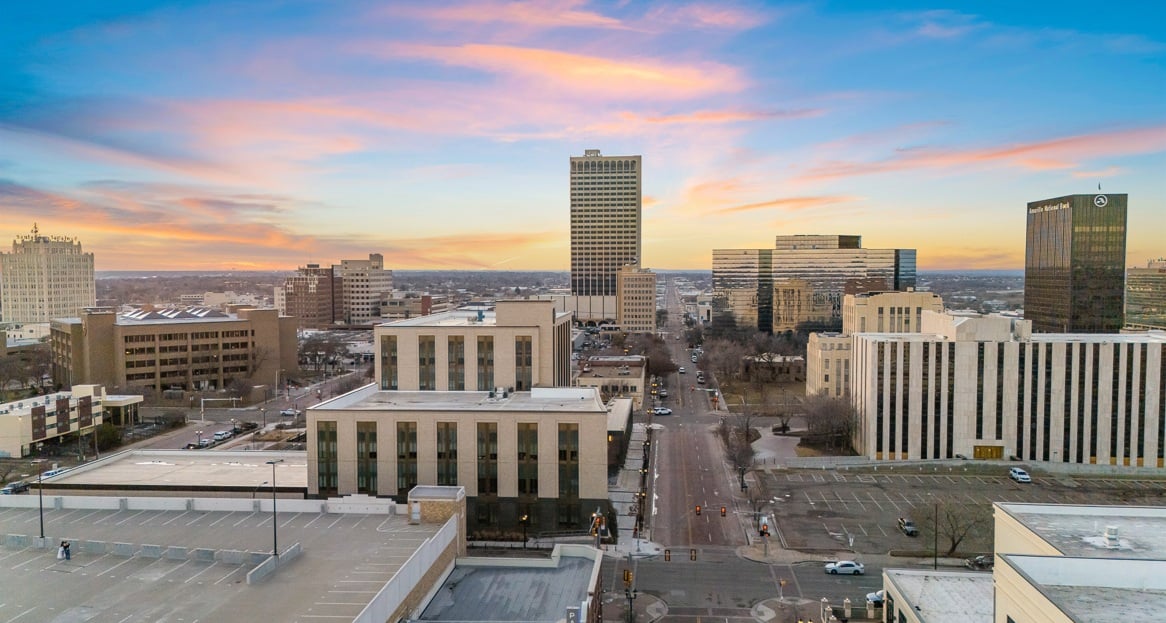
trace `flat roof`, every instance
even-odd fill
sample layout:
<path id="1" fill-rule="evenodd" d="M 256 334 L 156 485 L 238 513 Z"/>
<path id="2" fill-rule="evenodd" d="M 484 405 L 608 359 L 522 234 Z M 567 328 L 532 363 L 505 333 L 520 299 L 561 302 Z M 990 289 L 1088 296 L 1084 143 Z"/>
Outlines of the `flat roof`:
<path id="1" fill-rule="evenodd" d="M 187 491 L 198 488 L 230 488 L 251 489 L 272 480 L 272 467 L 266 461 L 283 460 L 276 465 L 276 485 L 281 488 L 307 488 L 307 453 L 302 451 L 226 451 L 204 450 L 131 450 L 107 456 L 101 459 L 72 469 L 45 481 L 47 487 L 54 486 L 94 488 L 105 487 L 136 489 L 153 488 L 170 488 Z"/>
<path id="2" fill-rule="evenodd" d="M 559 388 L 533 388 L 529 391 L 506 392 L 504 397 L 496 393 L 481 391 L 395 391 L 381 390 L 373 383 L 353 391 L 309 407 L 309 411 L 324 410 L 401 411 L 442 410 L 502 412 L 509 411 L 534 412 L 593 412 L 606 414 L 606 407 L 601 401 L 598 389 L 587 387 Z"/>
<path id="3" fill-rule="evenodd" d="M 607 428 L 608 431 L 624 431 L 627 427 L 627 423 L 632 414 L 633 402 L 631 398 L 614 398 L 608 403 Z"/>
<path id="4" fill-rule="evenodd" d="M 887 569 L 883 575 L 914 608 L 918 617 L 927 623 L 973 623 L 979 621 L 991 623 L 994 615 L 994 583 L 992 574 L 961 571 L 947 571 Z"/>
<path id="5" fill-rule="evenodd" d="M 540 561 L 518 559 L 504 566 L 497 561 L 461 559 L 425 608 L 418 621 L 458 621 L 557 622 L 565 619 L 566 607 L 577 606 L 586 601 L 591 577 L 597 561 L 588 558 L 561 556 L 548 565 Z"/>
<path id="6" fill-rule="evenodd" d="M 5 596 L 0 602 L 0 621 L 218 621 L 222 622 L 353 620 L 414 553 L 441 528 L 441 524 L 410 525 L 406 515 L 351 513 L 297 512 L 282 499 L 278 506 L 278 540 L 281 551 L 298 542 L 304 552 L 258 584 L 246 584 L 246 575 L 255 565 L 141 554 L 144 545 L 270 553 L 274 536 L 270 500 L 240 500 L 247 510 L 143 510 L 144 503 L 119 511 L 116 504 L 102 510 L 65 503 L 61 509 L 45 500 L 44 533 L 54 542 L 63 538 L 74 542 L 72 561 L 56 560 L 56 548 L 0 547 L 0 582 Z M 0 522 L 8 534 L 38 535 L 38 508 L 6 506 L 18 500 L 0 499 Z M 86 552 L 85 541 L 130 544 L 138 553 L 130 557 Z M 63 496 L 66 501 L 81 496 Z"/>
<path id="7" fill-rule="evenodd" d="M 1166 608 L 1166 560 L 1121 560 L 1049 556 L 1001 555 L 997 557 L 1018 571 L 1051 602 L 1076 621 L 1101 621 L 1105 620 L 1152 623 L 1162 620 L 1162 613 Z"/>
<path id="8" fill-rule="evenodd" d="M 1166 507 L 1063 505 L 996 503 L 998 507 L 1066 556 L 1075 557 L 1135 559 L 1166 559 Z M 1106 538 L 1106 529 L 1111 526 L 1117 529 L 1116 539 Z"/>

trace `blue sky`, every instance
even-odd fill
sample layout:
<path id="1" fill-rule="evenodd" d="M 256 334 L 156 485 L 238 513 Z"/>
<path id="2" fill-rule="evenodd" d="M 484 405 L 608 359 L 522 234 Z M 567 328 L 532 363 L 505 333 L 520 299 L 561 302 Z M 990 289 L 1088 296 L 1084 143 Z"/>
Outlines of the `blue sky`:
<path id="1" fill-rule="evenodd" d="M 918 248 L 920 269 L 1023 267 L 1025 202 L 1074 193 L 1130 193 L 1128 264 L 1166 256 L 1166 10 L 1154 3 L 735 3 L 564 2 L 150 2 L 6 3 L 0 35 L 0 240 L 26 233 L 35 221 L 42 232 L 78 237 L 103 269 L 282 269 L 382 252 L 393 269 L 566 269 L 569 261 L 567 159 L 588 149 L 644 156 L 644 265 L 664 269 L 708 269 L 713 248 L 769 247 L 777 234 L 862 234 L 865 246 Z"/>

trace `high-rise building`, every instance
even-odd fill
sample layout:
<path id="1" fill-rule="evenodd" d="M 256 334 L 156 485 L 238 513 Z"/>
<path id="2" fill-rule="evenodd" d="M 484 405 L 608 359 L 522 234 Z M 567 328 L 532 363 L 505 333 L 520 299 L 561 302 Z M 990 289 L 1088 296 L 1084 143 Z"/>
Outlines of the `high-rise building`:
<path id="1" fill-rule="evenodd" d="M 1123 327 L 1123 304 L 1126 250 L 1127 194 L 1097 194 L 1093 195 L 1072 195 L 1027 203 L 1024 317 L 1031 321 L 1034 332 L 1116 333 Z"/>
<path id="2" fill-rule="evenodd" d="M 1146 268 L 1131 268 L 1127 270 L 1126 281 L 1125 322 L 1127 328 L 1136 330 L 1151 329 L 1166 329 L 1166 259 L 1149 261 Z"/>
<path id="3" fill-rule="evenodd" d="M 656 311 L 657 281 L 655 272 L 645 269 L 625 265 L 617 274 L 617 324 L 626 333 L 654 333 L 656 329 Z"/>
<path id="4" fill-rule="evenodd" d="M 841 309 L 843 295 L 874 291 L 907 290 L 916 286 L 916 255 L 914 249 L 862 249 L 860 236 L 830 235 L 777 235 L 774 249 L 713 249 L 714 313 L 730 313 L 738 326 L 766 332 L 839 330 L 842 324 Z"/>
<path id="5" fill-rule="evenodd" d="M 333 325 L 342 315 L 342 294 L 337 287 L 340 283 L 331 267 L 322 267 L 318 264 L 309 264 L 297 269 L 296 274 L 286 277 L 283 286 L 275 287 L 275 305 L 281 314 L 297 318 L 299 328 L 320 329 Z"/>
<path id="6" fill-rule="evenodd" d="M 628 265 L 639 267 L 642 259 L 641 250 L 642 171 L 641 156 L 602 156 L 599 150 L 586 150 L 584 157 L 570 157 L 571 285 L 571 294 L 578 296 L 616 296 L 616 275 L 622 267 Z"/>
<path id="7" fill-rule="evenodd" d="M 333 265 L 334 277 L 340 280 L 343 313 L 339 320 L 345 324 L 352 325 L 372 324 L 380 321 L 381 307 L 382 301 L 390 297 L 392 290 L 392 271 L 384 269 L 382 254 L 370 254 L 368 260 L 342 260 L 340 265 Z"/>
<path id="8" fill-rule="evenodd" d="M 17 237 L 13 244 L 11 253 L 0 252 L 0 321 L 7 323 L 47 323 L 55 317 L 76 316 L 82 308 L 94 306 L 96 302 L 93 254 L 83 252 L 80 242 L 75 238 L 42 235 L 34 224 L 31 234 Z"/>

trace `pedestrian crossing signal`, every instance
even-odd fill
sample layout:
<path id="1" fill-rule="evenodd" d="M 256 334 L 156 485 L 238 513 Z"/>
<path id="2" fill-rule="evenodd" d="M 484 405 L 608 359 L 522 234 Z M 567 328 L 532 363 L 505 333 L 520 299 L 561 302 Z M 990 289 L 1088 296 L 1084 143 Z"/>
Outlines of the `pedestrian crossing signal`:
<path id="1" fill-rule="evenodd" d="M 720 513 L 722 517 L 728 516 L 727 515 L 727 508 L 723 505 L 720 510 Z"/>
<path id="2" fill-rule="evenodd" d="M 700 505 L 696 505 L 695 508 L 695 514 L 699 516 L 700 514 L 701 516 L 701 507 Z"/>

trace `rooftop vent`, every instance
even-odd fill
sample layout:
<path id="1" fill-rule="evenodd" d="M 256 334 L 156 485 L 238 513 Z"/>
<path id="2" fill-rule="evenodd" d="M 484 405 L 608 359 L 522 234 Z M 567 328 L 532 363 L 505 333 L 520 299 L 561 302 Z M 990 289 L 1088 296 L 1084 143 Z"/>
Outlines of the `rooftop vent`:
<path id="1" fill-rule="evenodd" d="M 1119 539 L 1119 526 L 1110 525 L 1105 527 L 1105 537 L 1107 541 L 1115 542 L 1116 543 Z"/>

